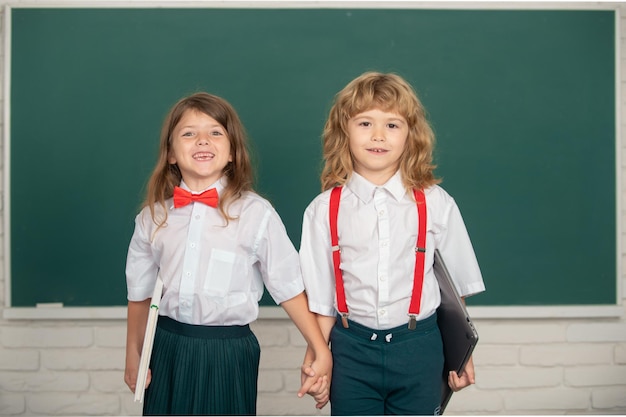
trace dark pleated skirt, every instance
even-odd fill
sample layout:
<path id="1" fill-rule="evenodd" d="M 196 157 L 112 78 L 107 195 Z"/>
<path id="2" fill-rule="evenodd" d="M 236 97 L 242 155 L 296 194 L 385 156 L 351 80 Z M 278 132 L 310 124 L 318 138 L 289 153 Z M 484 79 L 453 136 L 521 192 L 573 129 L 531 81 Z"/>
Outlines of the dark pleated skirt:
<path id="1" fill-rule="evenodd" d="M 151 382 L 145 394 L 143 415 L 256 415 L 257 386 L 260 351 L 258 341 L 248 326 L 200 326 L 181 323 L 160 315 L 158 322 L 150 367 L 152 375 Z"/>

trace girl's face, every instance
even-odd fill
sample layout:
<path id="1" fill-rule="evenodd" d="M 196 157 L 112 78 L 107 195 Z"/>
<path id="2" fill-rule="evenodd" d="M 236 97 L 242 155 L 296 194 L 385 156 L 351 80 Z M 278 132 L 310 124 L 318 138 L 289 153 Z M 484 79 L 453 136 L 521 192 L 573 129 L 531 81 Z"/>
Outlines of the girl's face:
<path id="1" fill-rule="evenodd" d="M 184 181 L 192 191 L 201 191 L 212 185 L 221 177 L 226 166 L 232 159 L 230 141 L 226 129 L 214 119 L 206 114 L 196 110 L 187 110 L 172 132 L 171 143 L 171 149 L 169 157 L 169 163 L 178 165 Z"/>
<path id="2" fill-rule="evenodd" d="M 348 122 L 347 127 L 349 139 L 349 146 L 354 162 L 354 171 L 376 185 L 382 185 L 392 177 L 398 169 L 400 158 L 404 150 L 409 131 L 408 124 L 404 117 L 394 112 L 388 112 L 377 109 L 372 109 L 353 116 Z"/>

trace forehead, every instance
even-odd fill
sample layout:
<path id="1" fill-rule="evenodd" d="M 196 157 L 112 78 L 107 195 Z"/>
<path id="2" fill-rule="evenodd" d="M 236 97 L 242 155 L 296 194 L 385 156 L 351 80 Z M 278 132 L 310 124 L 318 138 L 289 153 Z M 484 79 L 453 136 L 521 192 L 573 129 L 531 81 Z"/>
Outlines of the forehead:
<path id="1" fill-rule="evenodd" d="M 211 116 L 197 109 L 193 108 L 189 108 L 184 111 L 175 127 L 175 128 L 179 128 L 187 126 L 194 126 L 198 127 L 203 126 L 216 126 L 223 127 L 218 121 Z"/>
<path id="2" fill-rule="evenodd" d="M 357 118 L 364 117 L 377 118 L 392 119 L 396 119 L 407 120 L 397 109 L 393 108 L 387 109 L 378 107 L 374 107 L 369 109 L 364 110 L 355 114 L 351 117 L 352 119 Z"/>

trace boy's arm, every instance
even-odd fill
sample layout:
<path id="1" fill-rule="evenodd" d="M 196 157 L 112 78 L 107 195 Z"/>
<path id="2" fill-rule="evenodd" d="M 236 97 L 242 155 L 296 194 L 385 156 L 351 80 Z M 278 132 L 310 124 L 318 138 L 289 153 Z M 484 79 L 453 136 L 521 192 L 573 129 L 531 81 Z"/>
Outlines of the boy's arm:
<path id="1" fill-rule="evenodd" d="M 475 375 L 473 361 L 473 356 L 470 357 L 463 371 L 459 375 L 454 371 L 450 371 L 448 379 L 448 384 L 453 391 L 458 391 L 470 385 L 475 383 Z M 461 300 L 465 306 L 465 297 L 462 297 Z"/>
<path id="2" fill-rule="evenodd" d="M 140 359 L 149 311 L 151 299 L 138 302 L 129 301 L 127 313 L 127 332 L 126 355 L 126 359 L 124 381 L 133 393 L 135 392 Z M 150 370 L 147 376 L 146 388 L 149 385 L 151 377 Z"/>

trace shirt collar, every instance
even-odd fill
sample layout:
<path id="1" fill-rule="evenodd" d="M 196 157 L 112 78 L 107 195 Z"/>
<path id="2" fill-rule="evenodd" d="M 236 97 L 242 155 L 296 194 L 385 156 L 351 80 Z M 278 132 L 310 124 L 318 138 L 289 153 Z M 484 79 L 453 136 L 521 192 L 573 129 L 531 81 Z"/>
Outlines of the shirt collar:
<path id="1" fill-rule="evenodd" d="M 205 189 L 198 192 L 191 191 L 190 189 L 182 178 L 179 186 L 184 189 L 193 193 L 194 194 L 199 194 L 203 192 L 212 188 L 216 189 L 219 195 L 221 195 L 226 186 L 227 186 L 228 180 L 225 176 L 223 176 L 214 183 Z"/>
<path id="2" fill-rule="evenodd" d="M 374 184 L 355 172 L 352 173 L 346 185 L 363 203 L 368 203 L 373 199 L 374 193 L 377 188 L 381 188 L 385 190 L 390 194 L 398 201 L 402 199 L 406 194 L 406 190 L 403 185 L 400 172 L 398 170 L 386 183 L 380 186 Z"/>

